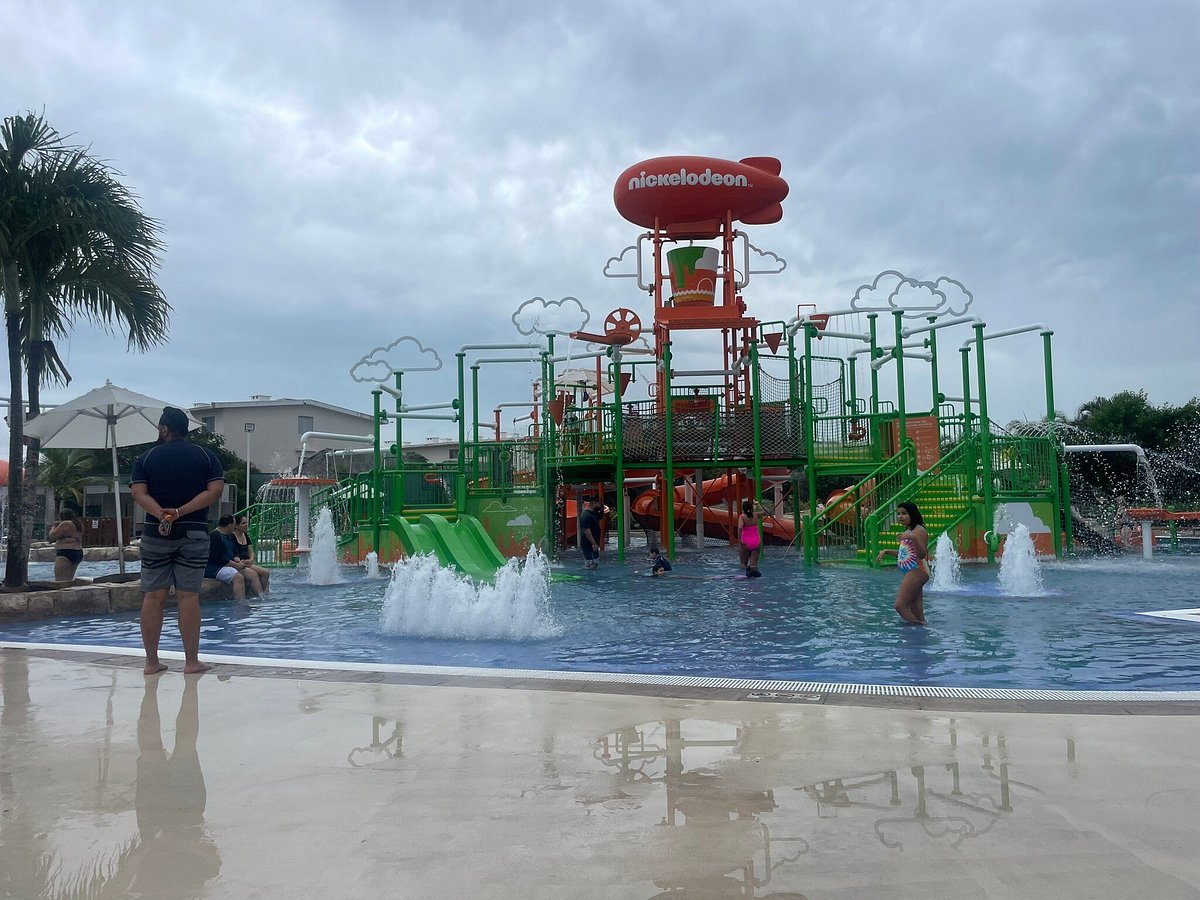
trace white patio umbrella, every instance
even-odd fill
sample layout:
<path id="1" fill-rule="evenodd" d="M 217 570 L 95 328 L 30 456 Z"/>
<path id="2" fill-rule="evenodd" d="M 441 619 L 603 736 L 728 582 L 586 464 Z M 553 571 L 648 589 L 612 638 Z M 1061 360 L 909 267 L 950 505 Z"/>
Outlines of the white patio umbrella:
<path id="1" fill-rule="evenodd" d="M 26 424 L 25 435 L 40 439 L 44 448 L 85 449 L 111 449 L 113 487 L 116 504 L 116 522 L 120 572 L 125 574 L 124 539 L 120 506 L 119 475 L 116 448 L 156 441 L 158 437 L 158 422 L 165 406 L 174 405 L 112 384 L 110 380 L 105 385 L 47 411 Z M 199 424 L 189 417 L 189 428 Z"/>

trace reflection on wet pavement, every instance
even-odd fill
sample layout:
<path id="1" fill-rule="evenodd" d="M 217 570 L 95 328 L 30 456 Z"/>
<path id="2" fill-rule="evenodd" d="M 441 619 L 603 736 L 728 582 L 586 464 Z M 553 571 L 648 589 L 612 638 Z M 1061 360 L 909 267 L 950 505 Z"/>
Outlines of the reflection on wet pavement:
<path id="1" fill-rule="evenodd" d="M 145 680 L 133 666 L 87 663 L 0 650 L 0 897 L 673 897 L 1107 897 L 1200 897 L 1197 747 L 1200 717 L 964 712 L 747 702 L 349 682 L 335 675 L 184 677 L 176 672 Z"/>
<path id="2" fill-rule="evenodd" d="M 747 757 L 745 747 L 754 745 L 754 729 L 774 727 L 774 723 L 736 725 L 717 722 L 673 719 L 620 729 L 597 740 L 593 756 L 612 771 L 620 800 L 629 797 L 621 788 L 653 788 L 641 798 L 644 804 L 655 795 L 665 808 L 658 826 L 683 830 L 655 832 L 644 844 L 648 867 L 660 866 L 653 878 L 656 887 L 688 895 L 751 897 L 770 884 L 774 871 L 798 860 L 811 849 L 808 837 L 828 819 L 850 820 L 865 831 L 868 826 L 882 846 L 902 852 L 906 841 L 941 841 L 957 847 L 962 841 L 982 837 L 1014 812 L 1013 792 L 1043 795 L 1038 786 L 1012 780 L 1005 735 L 983 734 L 967 748 L 960 748 L 957 722 L 952 717 L 946 724 L 946 744 L 954 758 L 948 762 L 938 761 L 929 771 L 923 764 L 875 772 L 853 772 L 778 791 L 775 785 L 753 789 L 753 770 L 762 759 Z M 779 823 L 803 821 L 805 835 L 786 836 L 774 830 Z M 1062 765 L 1075 764 L 1075 741 L 1066 739 Z M 798 815 L 789 817 L 785 805 Z"/>

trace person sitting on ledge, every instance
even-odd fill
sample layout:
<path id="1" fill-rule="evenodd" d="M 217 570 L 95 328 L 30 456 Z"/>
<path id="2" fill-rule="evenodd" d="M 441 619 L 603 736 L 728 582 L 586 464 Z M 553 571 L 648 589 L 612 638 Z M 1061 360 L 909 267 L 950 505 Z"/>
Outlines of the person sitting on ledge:
<path id="1" fill-rule="evenodd" d="M 246 594 L 246 584 L 243 574 L 235 563 L 230 537 L 234 516 L 226 515 L 219 519 L 218 528 L 209 534 L 210 545 L 208 562 L 204 574 L 205 578 L 213 578 L 230 585 L 235 599 L 244 601 Z"/>
<path id="2" fill-rule="evenodd" d="M 248 517 L 244 514 L 239 514 L 234 519 L 231 532 L 232 541 L 231 545 L 234 558 L 242 562 L 242 572 L 254 594 L 261 595 L 269 592 L 270 571 L 264 567 L 257 564 L 255 560 L 253 545 L 248 536 Z"/>

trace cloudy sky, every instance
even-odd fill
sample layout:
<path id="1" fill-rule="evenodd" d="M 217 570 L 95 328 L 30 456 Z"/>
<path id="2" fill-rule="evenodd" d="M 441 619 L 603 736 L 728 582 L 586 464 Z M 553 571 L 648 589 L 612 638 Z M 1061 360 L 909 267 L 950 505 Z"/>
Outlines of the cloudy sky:
<path id="1" fill-rule="evenodd" d="M 603 278 L 602 267 L 640 232 L 616 214 L 611 193 L 618 174 L 637 161 L 666 154 L 778 157 L 790 187 L 782 223 L 748 227 L 755 244 L 788 260 L 783 274 L 755 280 L 745 294 L 752 313 L 766 320 L 794 316 L 798 302 L 845 307 L 858 286 L 889 268 L 923 279 L 956 278 L 975 295 L 973 311 L 995 329 L 1041 321 L 1054 328 L 1058 407 L 1070 414 L 1091 397 L 1144 387 L 1154 402 L 1182 403 L 1195 394 L 1200 325 L 1197 214 L 1200 190 L 1200 6 L 1193 2 L 831 2 L 728 4 L 644 0 L 590 4 L 407 2 L 106 3 L 10 0 L 0 5 L 5 50 L 0 113 L 34 110 L 119 169 L 167 234 L 159 281 L 174 308 L 170 344 L 146 356 L 125 353 L 124 341 L 80 327 L 60 351 L 76 381 L 45 398 L 60 400 L 110 380 L 181 404 L 242 399 L 253 393 L 309 398 L 366 410 L 371 396 L 348 372 L 371 349 L 412 334 L 450 360 L 460 344 L 516 338 L 509 316 L 528 298 L 578 296 L 597 319 L 618 305 L 650 317 L 650 301 L 628 281 Z M 1040 340 L 1029 336 L 994 343 L 987 358 L 993 417 L 1000 421 L 1043 413 Z M 526 397 L 535 366 L 490 372 L 482 404 Z M 447 399 L 454 381 L 448 372 L 411 376 L 407 386 L 425 402 Z"/>

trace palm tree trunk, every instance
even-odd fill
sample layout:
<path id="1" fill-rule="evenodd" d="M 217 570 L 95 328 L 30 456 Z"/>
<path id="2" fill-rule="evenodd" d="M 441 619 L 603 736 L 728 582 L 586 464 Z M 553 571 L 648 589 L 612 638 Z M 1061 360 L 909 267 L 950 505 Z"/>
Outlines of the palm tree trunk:
<path id="1" fill-rule="evenodd" d="M 38 481 L 41 453 L 40 439 L 29 437 L 27 446 L 24 473 L 24 486 L 23 533 L 26 546 L 30 546 L 32 538 L 32 530 L 38 509 Z M 40 414 L 40 382 L 44 366 L 44 346 L 41 341 L 40 327 L 32 325 L 28 352 L 27 375 L 28 409 L 25 422 L 35 419 Z"/>
<path id="2" fill-rule="evenodd" d="M 28 550 L 24 540 L 23 518 L 24 504 L 24 486 L 22 478 L 22 466 L 24 419 L 22 372 L 21 334 L 19 316 L 19 281 L 15 262 L 8 262 L 4 267 L 5 313 L 10 375 L 9 431 L 10 435 L 9 458 L 7 526 L 7 556 L 4 583 L 8 588 L 18 588 L 27 584 L 28 562 Z"/>

